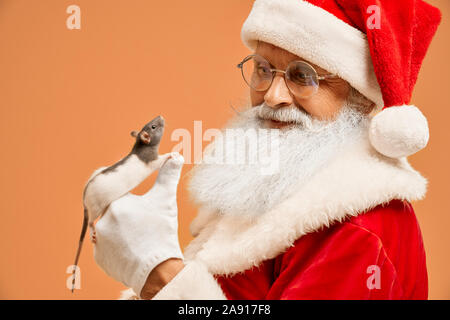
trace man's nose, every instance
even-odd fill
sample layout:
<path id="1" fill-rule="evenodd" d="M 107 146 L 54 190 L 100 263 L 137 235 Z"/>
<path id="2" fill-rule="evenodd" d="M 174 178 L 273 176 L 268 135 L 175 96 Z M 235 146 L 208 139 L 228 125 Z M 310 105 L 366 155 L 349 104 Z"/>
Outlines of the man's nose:
<path id="1" fill-rule="evenodd" d="M 278 108 L 288 106 L 293 104 L 293 100 L 289 90 L 285 82 L 283 74 L 277 74 L 274 78 L 270 88 L 269 88 L 264 97 L 265 103 L 269 106 L 273 108 Z"/>

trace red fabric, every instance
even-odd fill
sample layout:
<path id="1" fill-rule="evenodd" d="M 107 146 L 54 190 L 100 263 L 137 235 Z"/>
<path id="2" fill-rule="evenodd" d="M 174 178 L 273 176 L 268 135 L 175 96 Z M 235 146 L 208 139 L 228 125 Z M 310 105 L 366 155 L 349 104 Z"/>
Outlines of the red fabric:
<path id="1" fill-rule="evenodd" d="M 409 104 L 414 86 L 423 60 L 433 37 L 441 20 L 441 14 L 440 10 L 420 0 L 305 0 L 308 2 L 325 10 L 355 28 L 363 32 L 367 35 L 372 61 L 377 79 L 380 86 L 384 102 L 384 107 L 397 106 Z M 374 15 L 374 11 L 368 9 L 374 5 L 379 8 L 380 28 L 367 28 L 368 19 Z"/>
<path id="2" fill-rule="evenodd" d="M 368 212 L 299 238 L 292 247 L 275 258 L 264 261 L 261 265 L 231 277 L 216 277 L 228 299 L 372 299 L 427 299 L 428 286 L 425 253 L 420 229 L 411 205 L 407 201 L 393 200 L 387 205 L 379 206 Z M 373 270 L 368 270 L 368 266 L 377 266 L 379 270 L 380 288 L 367 286 L 368 278 L 373 279 Z"/>

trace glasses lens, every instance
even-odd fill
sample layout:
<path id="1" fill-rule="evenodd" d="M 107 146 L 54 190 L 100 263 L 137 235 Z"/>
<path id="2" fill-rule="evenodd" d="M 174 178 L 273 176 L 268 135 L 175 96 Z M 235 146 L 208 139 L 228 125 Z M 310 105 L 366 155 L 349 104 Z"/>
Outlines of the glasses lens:
<path id="1" fill-rule="evenodd" d="M 319 83 L 316 71 L 308 64 L 300 61 L 296 61 L 289 65 L 286 75 L 287 84 L 294 95 L 300 98 L 308 98 L 312 96 L 316 93 L 318 89 Z"/>
<path id="2" fill-rule="evenodd" d="M 264 58 L 258 56 L 254 56 L 244 63 L 243 62 L 242 70 L 242 74 L 246 83 L 252 88 L 257 91 L 263 91 L 268 90 L 271 84 L 273 76 L 270 65 Z"/>

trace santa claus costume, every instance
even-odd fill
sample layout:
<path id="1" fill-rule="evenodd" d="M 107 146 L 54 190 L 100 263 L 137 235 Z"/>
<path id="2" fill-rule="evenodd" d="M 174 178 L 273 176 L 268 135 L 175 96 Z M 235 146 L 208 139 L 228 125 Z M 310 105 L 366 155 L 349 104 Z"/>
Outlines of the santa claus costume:
<path id="1" fill-rule="evenodd" d="M 242 40 L 251 49 L 255 49 L 257 41 L 267 42 L 297 55 L 321 67 L 347 81 L 358 91 L 376 104 L 381 111 L 372 118 L 365 137 L 352 145 L 342 149 L 321 169 L 287 199 L 267 212 L 250 221 L 234 215 L 221 215 L 208 206 L 201 208 L 190 228 L 195 238 L 184 251 L 185 267 L 153 299 L 426 299 L 428 294 L 426 260 L 421 232 L 411 202 L 424 198 L 428 181 L 410 166 L 406 157 L 425 147 L 428 141 L 428 123 L 417 107 L 408 105 L 422 61 L 441 18 L 439 10 L 419 0 L 256 0 L 242 30 Z M 368 19 L 374 14 L 378 14 L 379 23 L 369 24 Z M 127 290 L 122 298 L 130 297 Z"/>

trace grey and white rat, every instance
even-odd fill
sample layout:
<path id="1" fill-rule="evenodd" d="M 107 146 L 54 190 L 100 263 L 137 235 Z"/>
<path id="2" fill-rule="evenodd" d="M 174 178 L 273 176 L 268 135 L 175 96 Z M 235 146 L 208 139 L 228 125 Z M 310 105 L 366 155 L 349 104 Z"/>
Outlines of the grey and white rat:
<path id="1" fill-rule="evenodd" d="M 91 240 L 96 243 L 94 221 L 102 216 L 110 204 L 135 188 L 153 172 L 161 167 L 164 162 L 171 156 L 171 153 L 159 156 L 158 151 L 160 143 L 164 130 L 165 122 L 162 116 L 158 116 L 145 125 L 139 132 L 134 131 L 130 134 L 137 139 L 130 153 L 125 157 L 111 166 L 97 169 L 90 177 L 85 187 L 83 194 L 84 215 L 82 228 L 75 260 L 73 273 L 72 292 L 74 291 L 76 266 L 77 266 L 86 232 L 89 225 Z"/>

